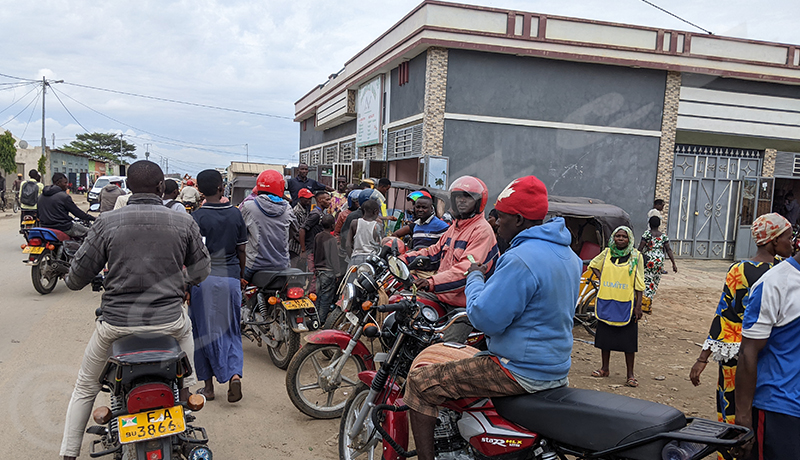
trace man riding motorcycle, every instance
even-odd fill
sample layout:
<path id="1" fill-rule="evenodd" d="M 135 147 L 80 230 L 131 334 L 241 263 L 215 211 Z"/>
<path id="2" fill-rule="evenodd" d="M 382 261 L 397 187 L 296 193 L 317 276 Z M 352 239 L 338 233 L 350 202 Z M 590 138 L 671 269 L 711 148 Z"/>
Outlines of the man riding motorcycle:
<path id="1" fill-rule="evenodd" d="M 91 216 L 80 209 L 66 192 L 68 185 L 68 178 L 62 173 L 55 173 L 52 177 L 53 185 L 45 187 L 38 201 L 38 214 L 41 226 L 48 228 L 59 230 L 74 238 L 80 238 L 86 235 L 90 229 L 85 226 L 74 222 L 70 217 L 70 213 L 76 217 L 88 221 L 94 221 L 95 217 Z"/>
<path id="2" fill-rule="evenodd" d="M 427 291 L 439 301 L 451 308 L 465 308 L 467 304 L 464 290 L 467 281 L 466 272 L 473 262 L 479 263 L 485 266 L 488 273 L 492 273 L 498 254 L 498 248 L 493 230 L 484 217 L 483 213 L 488 199 L 488 189 L 480 179 L 470 176 L 462 176 L 454 181 L 450 188 L 452 213 L 454 218 L 453 224 L 442 234 L 437 243 L 429 247 L 407 253 L 401 257 L 411 265 L 417 257 L 429 257 L 433 267 L 418 267 L 424 270 L 435 269 L 436 273 L 430 279 L 419 278 L 414 283 L 419 290 Z M 450 328 L 446 334 L 446 340 L 464 342 L 472 329 L 467 322 Z"/>
<path id="3" fill-rule="evenodd" d="M 495 208 L 500 212 L 498 235 L 511 241 L 511 248 L 498 259 L 495 276 L 484 282 L 484 275 L 490 268 L 484 264 L 471 264 L 467 278 L 467 314 L 473 324 L 488 335 L 488 352 L 482 352 L 470 358 L 418 367 L 409 372 L 404 402 L 411 409 L 410 418 L 419 460 L 434 460 L 434 433 L 438 412 L 437 406 L 449 400 L 471 397 L 492 397 L 532 393 L 566 385 L 571 362 L 573 314 L 582 270 L 582 262 L 570 248 L 571 237 L 562 217 L 542 223 L 548 211 L 547 192 L 543 183 L 532 175 L 514 180 L 500 195 Z M 427 360 L 424 350 L 418 359 Z"/>
<path id="4" fill-rule="evenodd" d="M 188 214 L 176 213 L 164 206 L 161 197 L 164 185 L 163 172 L 157 164 L 149 161 L 137 161 L 128 168 L 128 185 L 133 193 L 128 205 L 116 211 L 100 215 L 77 252 L 65 281 L 70 290 L 81 290 L 108 264 L 108 271 L 104 281 L 105 289 L 101 302 L 102 316 L 95 322 L 95 329 L 86 349 L 73 393 L 68 407 L 60 455 L 66 460 L 73 460 L 79 455 L 82 437 L 95 399 L 101 388 L 99 379 L 113 342 L 128 335 L 155 333 L 169 335 L 175 338 L 191 360 L 194 354 L 191 322 L 186 311 L 182 308 L 186 283 L 198 284 L 210 274 L 210 258 L 197 224 Z M 197 379 L 192 375 L 185 378 L 181 398 L 188 398 L 188 389 Z"/>

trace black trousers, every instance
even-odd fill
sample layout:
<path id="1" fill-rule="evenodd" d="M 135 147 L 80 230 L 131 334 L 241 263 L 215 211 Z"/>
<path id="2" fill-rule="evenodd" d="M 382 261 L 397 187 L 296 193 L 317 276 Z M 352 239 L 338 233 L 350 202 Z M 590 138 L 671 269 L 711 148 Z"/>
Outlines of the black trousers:
<path id="1" fill-rule="evenodd" d="M 755 442 L 750 457 L 746 460 L 795 460 L 800 458 L 800 418 L 789 415 L 757 409 L 753 407 L 753 428 L 755 432 Z"/>

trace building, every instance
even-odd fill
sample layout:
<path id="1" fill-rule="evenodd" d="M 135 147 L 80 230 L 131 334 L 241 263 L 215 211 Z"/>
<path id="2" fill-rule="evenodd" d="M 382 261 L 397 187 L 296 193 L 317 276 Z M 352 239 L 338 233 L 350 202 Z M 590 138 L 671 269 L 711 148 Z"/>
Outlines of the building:
<path id="1" fill-rule="evenodd" d="M 594 197 L 619 206 L 631 214 L 637 236 L 646 228 L 645 216 L 655 197 L 666 200 L 665 222 L 677 256 L 728 260 L 751 254 L 749 226 L 756 215 L 779 207 L 786 192 L 800 193 L 800 46 L 449 3 L 426 0 L 350 60 L 341 71 L 304 95 L 294 106 L 300 133 L 299 160 L 337 175 L 385 177 L 444 188 L 451 179 L 470 173 L 484 179 L 490 190 L 490 204 L 512 178 L 535 173 L 554 195 Z"/>
<path id="2" fill-rule="evenodd" d="M 232 162 L 223 175 L 227 181 L 227 194 L 234 205 L 238 205 L 246 196 L 250 194 L 253 188 L 256 184 L 256 179 L 259 174 L 266 170 L 274 170 L 284 174 L 284 165 L 279 165 L 258 163 L 242 162 Z"/>

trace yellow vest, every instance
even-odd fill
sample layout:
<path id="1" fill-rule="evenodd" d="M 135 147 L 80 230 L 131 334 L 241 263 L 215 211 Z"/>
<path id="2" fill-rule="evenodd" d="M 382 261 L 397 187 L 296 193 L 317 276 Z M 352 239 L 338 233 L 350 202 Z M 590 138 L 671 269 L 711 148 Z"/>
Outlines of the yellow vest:
<path id="1" fill-rule="evenodd" d="M 616 264 L 611 261 L 611 251 L 609 250 L 604 261 L 601 273 L 599 290 L 597 295 L 596 308 L 595 312 L 597 319 L 611 326 L 623 326 L 629 323 L 633 312 L 634 304 L 634 285 L 636 270 L 630 271 L 630 264 L 634 259 L 639 257 L 639 253 L 634 249 L 631 253 L 628 262 L 624 264 Z"/>

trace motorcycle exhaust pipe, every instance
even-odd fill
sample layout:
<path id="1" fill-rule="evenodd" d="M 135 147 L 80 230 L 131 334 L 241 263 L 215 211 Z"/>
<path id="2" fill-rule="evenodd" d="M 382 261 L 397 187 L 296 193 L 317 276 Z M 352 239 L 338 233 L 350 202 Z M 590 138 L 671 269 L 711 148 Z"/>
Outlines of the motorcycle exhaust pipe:
<path id="1" fill-rule="evenodd" d="M 70 268 L 70 264 L 69 263 L 62 260 L 55 260 L 54 262 L 53 268 L 57 275 L 62 276 L 68 274 Z"/>

